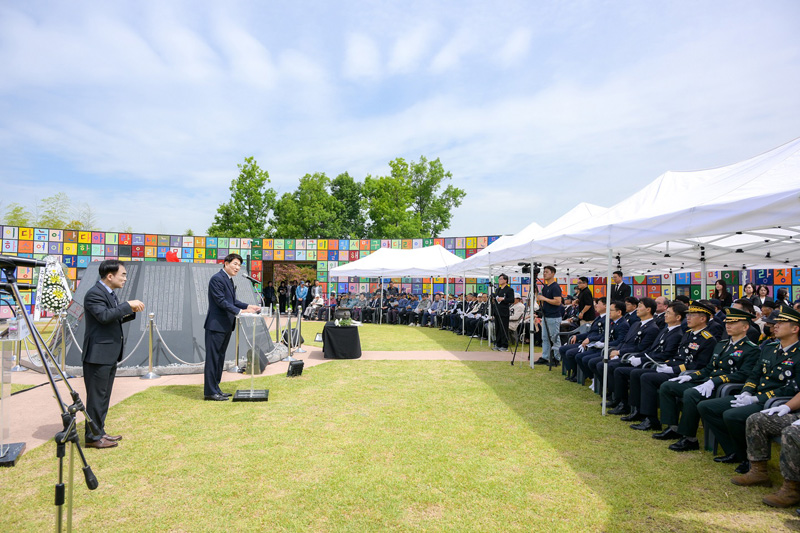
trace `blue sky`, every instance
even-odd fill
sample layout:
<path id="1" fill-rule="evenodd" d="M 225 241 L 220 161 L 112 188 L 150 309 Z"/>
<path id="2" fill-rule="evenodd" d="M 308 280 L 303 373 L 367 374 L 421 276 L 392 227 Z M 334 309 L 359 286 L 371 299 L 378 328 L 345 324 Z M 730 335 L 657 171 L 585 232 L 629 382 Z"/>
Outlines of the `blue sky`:
<path id="1" fill-rule="evenodd" d="M 387 173 L 390 159 L 439 158 L 468 195 L 445 236 L 514 233 L 534 221 L 544 226 L 583 200 L 609 207 L 668 170 L 692 170 L 730 164 L 800 137 L 800 40 L 797 36 L 800 2 L 673 1 L 445 2 L 260 2 L 144 1 L 20 2 L 0 0 L 0 201 L 30 204 L 59 190 L 93 205 L 101 228 L 114 231 L 128 224 L 138 231 L 204 234 L 245 156 L 255 156 L 279 193 L 293 191 L 304 173 L 324 172 L 333 177 L 346 170 L 357 179 Z"/>

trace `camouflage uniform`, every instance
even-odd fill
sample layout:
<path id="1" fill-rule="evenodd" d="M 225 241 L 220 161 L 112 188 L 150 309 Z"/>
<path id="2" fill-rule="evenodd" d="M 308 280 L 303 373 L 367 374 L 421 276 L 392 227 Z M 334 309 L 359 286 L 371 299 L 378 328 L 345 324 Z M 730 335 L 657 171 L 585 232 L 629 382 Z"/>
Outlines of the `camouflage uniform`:
<path id="1" fill-rule="evenodd" d="M 699 424 L 699 417 L 696 404 L 707 399 L 694 389 L 694 387 L 709 380 L 713 381 L 716 387 L 726 383 L 742 383 L 752 371 L 758 359 L 759 353 L 758 347 L 744 337 L 738 343 L 733 343 L 728 340 L 717 342 L 711 360 L 705 367 L 690 374 L 691 381 L 682 384 L 668 381 L 661 386 L 659 391 L 661 414 L 661 422 L 666 425 L 678 425 L 679 410 L 678 406 L 681 399 L 683 404 L 678 433 L 687 437 L 695 437 Z"/>
<path id="2" fill-rule="evenodd" d="M 732 397 L 717 398 L 700 402 L 697 407 L 705 425 L 713 431 L 718 441 L 727 454 L 735 453 L 743 459 L 746 453 L 745 426 L 747 417 L 763 409 L 766 401 L 775 396 L 792 396 L 800 389 L 796 367 L 800 369 L 800 350 L 795 342 L 785 353 L 779 342 L 774 342 L 763 347 L 760 359 L 756 364 L 753 372 L 745 383 L 742 392 L 749 392 L 757 398 L 757 402 L 743 407 L 731 407 Z"/>
<path id="3" fill-rule="evenodd" d="M 784 479 L 792 481 L 800 481 L 800 426 L 793 426 L 792 423 L 800 418 L 800 412 L 789 413 L 783 416 L 769 415 L 760 412 L 752 415 L 747 419 L 746 428 L 747 456 L 750 461 L 768 461 L 771 456 L 772 439 L 777 436 L 781 436 L 780 467 Z"/>

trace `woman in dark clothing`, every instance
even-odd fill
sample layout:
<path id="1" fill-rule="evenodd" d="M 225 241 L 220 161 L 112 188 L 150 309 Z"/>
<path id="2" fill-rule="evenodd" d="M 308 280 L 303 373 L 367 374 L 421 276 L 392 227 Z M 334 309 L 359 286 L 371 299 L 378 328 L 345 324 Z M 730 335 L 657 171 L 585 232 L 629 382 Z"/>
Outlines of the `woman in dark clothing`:
<path id="1" fill-rule="evenodd" d="M 746 299 L 755 305 L 756 290 L 754 284 L 750 283 L 746 283 L 743 287 L 743 294 L 742 298 Z"/>
<path id="2" fill-rule="evenodd" d="M 727 285 L 725 281 L 721 279 L 716 281 L 715 288 L 712 298 L 719 299 L 723 307 L 730 307 L 732 303 L 732 296 L 727 289 Z"/>
<path id="3" fill-rule="evenodd" d="M 759 285 L 756 289 L 756 294 L 753 300 L 753 304 L 759 308 L 763 307 L 765 302 L 773 303 L 773 300 L 769 296 L 769 288 L 763 285 Z"/>
<path id="4" fill-rule="evenodd" d="M 282 314 L 286 312 L 287 303 L 288 295 L 288 289 L 285 281 L 281 281 L 278 288 L 279 310 Z"/>
<path id="5" fill-rule="evenodd" d="M 269 281 L 263 291 L 265 306 L 269 308 L 273 308 L 276 302 L 276 294 L 274 286 L 273 281 Z"/>

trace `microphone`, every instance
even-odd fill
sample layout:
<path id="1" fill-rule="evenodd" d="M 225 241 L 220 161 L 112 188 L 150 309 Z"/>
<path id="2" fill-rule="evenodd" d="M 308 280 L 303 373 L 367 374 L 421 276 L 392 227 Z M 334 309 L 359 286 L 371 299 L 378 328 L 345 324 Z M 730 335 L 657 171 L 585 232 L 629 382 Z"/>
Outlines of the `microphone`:
<path id="1" fill-rule="evenodd" d="M 6 265 L 20 267 L 28 267 L 32 268 L 39 267 L 45 267 L 47 263 L 44 261 L 21 257 L 16 257 L 0 255 L 0 265 Z"/>
<path id="2" fill-rule="evenodd" d="M 249 275 L 243 274 L 243 278 L 244 277 L 252 283 L 256 284 L 261 282 L 257 280 Z"/>

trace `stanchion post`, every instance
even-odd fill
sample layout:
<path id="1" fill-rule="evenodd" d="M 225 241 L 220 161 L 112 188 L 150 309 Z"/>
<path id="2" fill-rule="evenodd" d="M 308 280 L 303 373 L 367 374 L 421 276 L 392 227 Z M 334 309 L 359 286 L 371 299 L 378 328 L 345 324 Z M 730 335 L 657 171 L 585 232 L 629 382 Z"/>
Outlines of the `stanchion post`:
<path id="1" fill-rule="evenodd" d="M 306 350 L 303 349 L 301 340 L 302 336 L 302 321 L 303 309 L 301 304 L 300 308 L 300 312 L 298 316 L 297 322 L 298 326 L 297 348 L 295 350 L 296 353 L 306 353 Z"/>
<path id="2" fill-rule="evenodd" d="M 152 311 L 148 316 L 148 328 L 149 346 L 148 351 L 149 355 L 148 372 L 139 379 L 157 379 L 161 376 L 153 371 L 153 342 L 154 320 L 154 315 L 155 315 Z"/>

